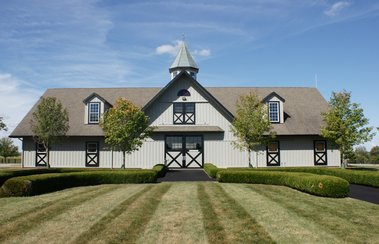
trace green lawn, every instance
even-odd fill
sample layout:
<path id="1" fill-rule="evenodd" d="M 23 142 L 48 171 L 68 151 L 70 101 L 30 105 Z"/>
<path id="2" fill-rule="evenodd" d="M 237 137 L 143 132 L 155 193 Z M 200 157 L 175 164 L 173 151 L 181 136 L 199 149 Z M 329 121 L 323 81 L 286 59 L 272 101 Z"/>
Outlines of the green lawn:
<path id="1" fill-rule="evenodd" d="M 213 183 L 169 183 L 137 185 L 104 185 L 88 187 L 80 187 L 34 197 L 14 198 L 0 198 L 0 243 L 155 243 L 257 243 L 379 243 L 379 206 L 350 198 L 335 199 L 316 197 L 282 186 L 236 184 L 222 184 Z"/>

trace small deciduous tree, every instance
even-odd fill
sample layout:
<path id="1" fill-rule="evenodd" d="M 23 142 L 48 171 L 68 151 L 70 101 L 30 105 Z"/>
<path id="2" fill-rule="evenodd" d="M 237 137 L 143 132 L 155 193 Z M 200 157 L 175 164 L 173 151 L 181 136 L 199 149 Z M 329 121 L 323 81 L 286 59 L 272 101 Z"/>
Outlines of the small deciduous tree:
<path id="1" fill-rule="evenodd" d="M 344 91 L 342 92 L 333 92 L 329 104 L 330 107 L 328 111 L 322 114 L 325 125 L 322 126 L 321 131 L 321 135 L 325 138 L 339 146 L 341 157 L 341 166 L 346 168 L 346 156 L 348 153 L 353 151 L 353 146 L 358 145 L 371 140 L 375 134 L 371 132 L 373 128 L 368 126 L 369 121 L 364 115 L 363 110 L 358 103 L 351 103 L 351 93 Z"/>
<path id="2" fill-rule="evenodd" d="M 0 139 L 0 156 L 4 157 L 6 161 L 7 157 L 18 156 L 21 154 L 18 151 L 18 147 L 14 145 L 12 140 L 10 138 L 4 137 Z"/>
<path id="3" fill-rule="evenodd" d="M 266 145 L 271 140 L 275 137 L 275 133 L 272 129 L 271 123 L 269 122 L 268 115 L 268 109 L 266 105 L 262 103 L 256 94 L 252 93 L 240 97 L 237 103 L 237 108 L 236 115 L 233 121 L 231 126 L 231 130 L 238 140 L 232 143 L 241 150 L 246 150 L 248 153 L 249 166 L 252 167 L 251 160 L 251 152 L 254 151 L 257 153 L 260 147 Z M 258 162 L 256 162 L 256 166 L 258 166 Z"/>
<path id="4" fill-rule="evenodd" d="M 50 168 L 50 159 L 49 154 L 51 145 L 64 138 L 69 128 L 69 120 L 67 108 L 66 110 L 61 103 L 61 102 L 54 97 L 45 97 L 47 98 L 42 98 L 35 111 L 32 116 L 31 127 L 36 142 L 43 145 L 45 147 L 47 155 L 47 167 Z"/>
<path id="5" fill-rule="evenodd" d="M 4 122 L 3 121 L 3 117 L 0 117 L 0 131 L 3 130 L 5 130 L 6 132 L 7 128 Z"/>
<path id="6" fill-rule="evenodd" d="M 100 123 L 105 135 L 105 141 L 113 150 L 122 151 L 123 155 L 122 168 L 125 168 L 125 159 L 126 153 L 130 153 L 139 149 L 145 139 L 151 135 L 153 128 L 148 126 L 148 118 L 141 109 L 136 106 L 131 102 L 120 97 L 116 102 L 114 106 L 107 111 Z"/>

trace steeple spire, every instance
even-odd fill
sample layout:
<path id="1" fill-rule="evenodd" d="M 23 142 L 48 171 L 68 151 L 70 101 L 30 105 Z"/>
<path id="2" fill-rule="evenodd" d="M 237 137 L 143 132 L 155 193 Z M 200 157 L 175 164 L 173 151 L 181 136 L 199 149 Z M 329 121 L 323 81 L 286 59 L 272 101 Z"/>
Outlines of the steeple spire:
<path id="1" fill-rule="evenodd" d="M 171 75 L 171 79 L 172 79 L 183 70 L 187 71 L 195 80 L 196 76 L 199 70 L 199 69 L 196 63 L 190 53 L 185 42 L 183 41 L 182 41 L 177 55 L 175 59 L 171 65 L 169 69 L 169 71 Z"/>

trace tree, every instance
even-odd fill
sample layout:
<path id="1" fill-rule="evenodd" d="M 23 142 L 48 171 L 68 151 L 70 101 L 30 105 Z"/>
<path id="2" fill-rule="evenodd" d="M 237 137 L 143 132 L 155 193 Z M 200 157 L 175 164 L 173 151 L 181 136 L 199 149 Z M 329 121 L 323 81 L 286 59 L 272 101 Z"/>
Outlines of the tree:
<path id="1" fill-rule="evenodd" d="M 369 154 L 365 147 L 363 146 L 359 146 L 355 148 L 353 156 L 354 158 L 353 163 L 361 164 L 365 164 L 369 162 Z"/>
<path id="2" fill-rule="evenodd" d="M 245 96 L 241 96 L 237 102 L 237 108 L 236 115 L 233 121 L 231 126 L 231 130 L 238 139 L 237 141 L 232 143 L 239 149 L 242 150 L 246 150 L 248 153 L 249 166 L 252 167 L 251 160 L 251 152 L 254 151 L 257 153 L 259 149 L 262 145 L 267 145 L 270 140 L 275 137 L 275 132 L 272 131 L 272 127 L 269 121 L 268 116 L 268 111 L 267 106 L 260 101 L 256 94 L 251 93 Z M 256 166 L 258 166 L 258 162 L 256 162 Z"/>
<path id="3" fill-rule="evenodd" d="M 321 135 L 325 138 L 339 146 L 341 157 L 341 166 L 346 168 L 346 156 L 348 153 L 353 151 L 353 146 L 358 145 L 371 140 L 375 134 L 371 132 L 373 128 L 367 126 L 369 122 L 367 118 L 365 118 L 363 111 L 359 104 L 350 102 L 351 94 L 352 93 L 344 91 L 342 92 L 333 92 L 329 104 L 330 107 L 328 111 L 322 114 L 325 125 L 322 126 L 321 131 Z"/>
<path id="4" fill-rule="evenodd" d="M 122 151 L 123 157 L 122 168 L 125 168 L 125 155 L 130 153 L 139 149 L 145 139 L 151 135 L 153 128 L 148 127 L 148 118 L 142 110 L 126 99 L 119 98 L 116 102 L 113 108 L 111 108 L 105 113 L 103 118 L 100 123 L 105 135 L 105 141 L 113 150 Z"/>
<path id="5" fill-rule="evenodd" d="M 36 111 L 32 114 L 31 128 L 34 135 L 34 140 L 38 143 L 43 145 L 46 150 L 47 156 L 47 167 L 50 168 L 50 161 L 49 154 L 51 145 L 64 138 L 69 128 L 69 120 L 68 113 L 67 109 L 62 106 L 61 102 L 54 97 L 47 97 L 41 99 L 41 101 L 38 105 Z"/>
<path id="6" fill-rule="evenodd" d="M 4 122 L 3 121 L 3 117 L 0 117 L 0 131 L 3 130 L 5 130 L 6 132 L 7 128 Z"/>
<path id="7" fill-rule="evenodd" d="M 370 153 L 370 163 L 379 164 L 379 146 L 375 146 L 371 148 Z"/>
<path id="8" fill-rule="evenodd" d="M 0 156 L 4 157 L 6 161 L 7 157 L 18 156 L 21 154 L 18 151 L 18 147 L 14 145 L 12 140 L 10 138 L 4 137 L 0 139 Z"/>

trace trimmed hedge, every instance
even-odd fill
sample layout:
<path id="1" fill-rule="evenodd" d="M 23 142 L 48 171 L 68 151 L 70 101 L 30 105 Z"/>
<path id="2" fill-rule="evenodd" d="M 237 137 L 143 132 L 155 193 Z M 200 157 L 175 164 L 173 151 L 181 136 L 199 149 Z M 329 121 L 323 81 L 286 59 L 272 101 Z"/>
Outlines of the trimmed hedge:
<path id="1" fill-rule="evenodd" d="M 61 173 L 54 173 L 15 177 L 7 180 L 0 189 L 0 196 L 26 196 L 37 195 L 73 187 L 106 184 L 140 183 L 155 183 L 157 178 L 157 172 L 153 170 L 119 170 L 115 171 L 91 171 L 83 172 Z"/>
<path id="2" fill-rule="evenodd" d="M 222 170 L 217 173 L 217 178 L 219 182 L 234 183 L 248 183 L 259 184 L 282 185 L 318 196 L 338 198 L 345 197 L 348 195 L 349 189 L 349 182 L 343 179 L 333 176 L 317 175 L 306 173 L 284 172 L 262 171 L 252 171 Z"/>
<path id="3" fill-rule="evenodd" d="M 32 169 L 27 169 L 7 170 L 1 170 L 0 173 L 0 187 L 7 180 L 14 177 L 40 174 L 57 173 L 62 173 L 79 172 L 98 171 L 102 171 L 106 170 L 109 171 L 110 169 L 89 168 L 30 168 Z"/>
<path id="4" fill-rule="evenodd" d="M 163 164 L 157 164 L 153 166 L 153 170 L 157 172 L 157 177 L 160 178 L 164 177 L 168 170 L 167 166 L 166 166 Z"/>
<path id="5" fill-rule="evenodd" d="M 217 172 L 221 170 L 222 169 L 220 169 L 216 166 L 210 163 L 205 163 L 204 166 L 204 170 L 210 177 L 215 178 L 217 177 Z"/>
<path id="6" fill-rule="evenodd" d="M 276 171 L 295 172 L 299 172 L 310 173 L 320 175 L 327 175 L 339 177 L 346 180 L 350 183 L 355 184 L 371 186 L 375 187 L 379 187 L 379 171 L 365 170 L 357 170 L 336 168 L 316 167 L 284 167 L 282 168 L 276 167 L 274 168 L 261 168 L 257 169 L 247 168 L 243 169 L 239 168 L 230 168 L 227 170 L 250 171 Z"/>

